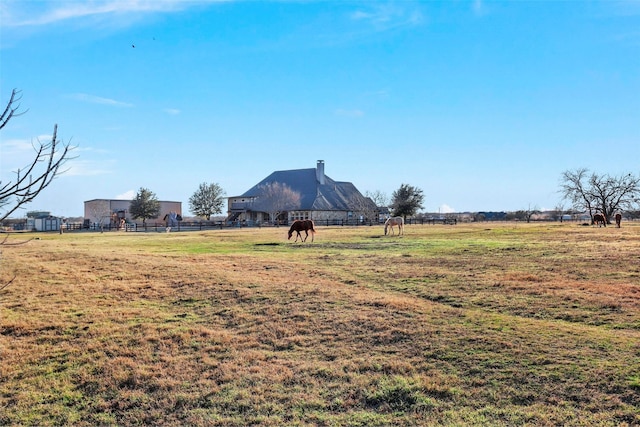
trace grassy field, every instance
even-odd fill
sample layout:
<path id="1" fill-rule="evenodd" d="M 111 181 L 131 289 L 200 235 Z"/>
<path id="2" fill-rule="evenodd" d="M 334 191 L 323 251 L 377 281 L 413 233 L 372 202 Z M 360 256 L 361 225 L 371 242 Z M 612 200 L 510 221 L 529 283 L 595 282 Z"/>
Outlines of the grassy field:
<path id="1" fill-rule="evenodd" d="M 575 224 L 481 224 L 450 226 L 407 226 L 405 237 L 383 236 L 381 227 L 320 228 L 313 243 L 287 243 L 285 228 L 241 229 L 183 233 L 87 233 L 15 235 L 9 242 L 37 238 L 23 245 L 2 247 L 0 284 L 17 275 L 15 282 L 0 292 L 0 425 L 389 426 L 640 426 L 640 224 L 623 224 L 623 229 L 586 227 Z"/>

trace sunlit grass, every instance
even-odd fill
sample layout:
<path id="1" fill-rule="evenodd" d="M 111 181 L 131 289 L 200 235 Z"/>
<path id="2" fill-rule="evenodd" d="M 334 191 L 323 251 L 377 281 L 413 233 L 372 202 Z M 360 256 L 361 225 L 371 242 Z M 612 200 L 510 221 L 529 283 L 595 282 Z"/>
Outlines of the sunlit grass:
<path id="1" fill-rule="evenodd" d="M 286 241 L 286 228 L 241 229 L 172 233 L 102 233 L 35 234 L 40 239 L 4 249 L 0 281 L 16 275 L 18 279 L 0 294 L 0 424 L 14 425 L 336 425 L 567 425 L 630 426 L 640 424 L 640 226 L 600 229 L 570 225 L 486 224 L 449 226 L 407 226 L 405 237 L 383 236 L 381 227 L 319 227 L 314 244 Z"/>

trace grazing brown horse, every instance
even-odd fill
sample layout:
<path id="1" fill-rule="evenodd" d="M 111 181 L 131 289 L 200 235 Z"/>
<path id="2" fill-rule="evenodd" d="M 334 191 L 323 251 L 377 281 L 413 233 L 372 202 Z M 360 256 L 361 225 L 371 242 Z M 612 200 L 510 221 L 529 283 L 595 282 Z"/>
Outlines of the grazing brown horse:
<path id="1" fill-rule="evenodd" d="M 620 213 L 616 213 L 615 216 L 615 220 L 617 228 L 619 228 L 621 227 L 621 223 L 622 215 Z"/>
<path id="2" fill-rule="evenodd" d="M 306 242 L 310 230 L 312 234 L 312 243 L 314 240 L 315 230 L 313 220 L 295 220 L 292 224 L 289 230 L 288 235 L 288 241 L 292 237 L 294 230 L 297 234 L 296 237 L 295 242 L 297 242 L 299 236 L 302 242 Z M 305 231 L 305 236 L 303 240 L 301 235 L 301 231 Z"/>
<path id="3" fill-rule="evenodd" d="M 593 215 L 593 224 L 596 225 L 601 226 L 605 226 L 606 228 L 606 219 L 604 215 L 600 213 L 597 213 Z"/>
<path id="4" fill-rule="evenodd" d="M 393 236 L 394 233 L 395 234 L 393 229 L 394 225 L 398 227 L 398 235 L 403 234 L 404 234 L 404 221 L 403 217 L 399 216 L 397 217 L 392 217 L 388 218 L 385 222 L 385 226 L 384 231 L 386 236 L 388 232 L 388 228 L 390 227 Z"/>

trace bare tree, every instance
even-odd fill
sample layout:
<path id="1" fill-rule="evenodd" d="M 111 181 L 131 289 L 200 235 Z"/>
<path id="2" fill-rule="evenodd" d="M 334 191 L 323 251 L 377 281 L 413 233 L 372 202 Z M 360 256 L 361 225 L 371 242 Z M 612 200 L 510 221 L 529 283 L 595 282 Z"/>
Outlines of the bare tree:
<path id="1" fill-rule="evenodd" d="M 89 212 L 90 218 L 100 228 L 101 232 L 104 232 L 105 221 L 112 219 L 111 218 L 112 213 L 109 208 L 109 202 L 105 200 L 103 201 L 98 201 L 89 208 Z"/>
<path id="2" fill-rule="evenodd" d="M 634 176 L 630 173 L 615 177 L 608 175 L 600 175 L 592 174 L 589 180 L 592 195 L 595 200 L 599 210 L 604 214 L 607 222 L 610 223 L 610 219 L 617 210 L 631 209 L 633 205 L 637 204 L 640 191 L 640 178 Z"/>
<path id="3" fill-rule="evenodd" d="M 295 191 L 285 184 L 277 182 L 273 182 L 262 185 L 258 188 L 259 193 L 255 207 L 270 214 L 271 220 L 275 223 L 280 215 L 284 212 L 296 209 L 300 206 L 301 194 Z"/>
<path id="4" fill-rule="evenodd" d="M 372 222 L 378 222 L 379 212 L 380 211 L 378 206 L 371 197 L 364 196 L 356 190 L 351 193 L 349 198 L 348 203 L 356 218 L 359 223 L 367 223 L 372 224 Z"/>
<path id="5" fill-rule="evenodd" d="M 372 192 L 368 191 L 365 191 L 365 197 L 369 197 L 375 203 L 377 207 L 388 207 L 388 199 L 387 195 L 383 192 L 379 190 L 376 190 Z"/>
<path id="6" fill-rule="evenodd" d="M 561 183 L 561 187 L 560 191 L 564 200 L 568 200 L 572 205 L 574 209 L 587 211 L 592 216 L 594 201 L 589 192 L 585 182 L 588 170 L 584 168 L 581 168 L 574 171 L 569 170 L 562 172 Z"/>
<path id="7" fill-rule="evenodd" d="M 610 217 L 618 210 L 630 210 L 638 204 L 640 192 L 640 179 L 630 173 L 621 175 L 617 177 L 606 174 L 602 175 L 591 173 L 585 168 L 581 168 L 574 171 L 570 170 L 563 172 L 561 179 L 561 187 L 560 191 L 564 199 L 570 201 L 575 209 L 587 211 L 593 220 L 593 214 L 599 211 L 604 214 L 608 223 Z"/>
<path id="8" fill-rule="evenodd" d="M 25 167 L 16 171 L 16 180 L 4 183 L 0 180 L 0 210 L 0 222 L 7 218 L 18 209 L 33 200 L 49 185 L 54 178 L 65 172 L 59 168 L 69 159 L 69 154 L 74 147 L 60 142 L 57 138 L 57 125 L 54 125 L 54 132 L 50 142 L 33 144 L 35 155 L 32 162 Z M 21 92 L 14 88 L 6 107 L 0 116 L 0 130 L 4 128 L 12 118 L 22 115 L 27 111 L 20 112 Z M 2 247 L 26 243 L 30 240 L 15 243 L 7 243 L 8 235 L 0 243 Z M 0 290 L 4 289 L 15 280 L 15 276 L 4 284 L 0 284 Z"/>
<path id="9" fill-rule="evenodd" d="M 563 218 L 566 210 L 564 204 L 560 202 L 555 207 L 552 214 L 554 220 L 558 220 L 563 223 Z"/>
<path id="10" fill-rule="evenodd" d="M 52 138 L 50 142 L 43 143 L 38 140 L 33 146 L 35 155 L 31 163 L 23 168 L 15 171 L 16 176 L 15 180 L 4 183 L 0 180 L 0 206 L 3 210 L 0 214 L 0 221 L 4 220 L 21 207 L 35 199 L 45 188 L 49 186 L 53 179 L 65 172 L 59 168 L 70 158 L 70 152 L 75 148 L 58 140 L 57 135 L 57 123 L 54 127 Z M 4 128 L 11 118 L 24 114 L 18 112 L 20 107 L 19 102 L 21 98 L 20 92 L 14 89 L 5 109 L 0 117 L 0 129 Z"/>
<path id="11" fill-rule="evenodd" d="M 540 213 L 540 210 L 535 206 L 532 208 L 530 204 L 527 209 L 523 210 L 516 211 L 516 215 L 515 213 L 516 218 L 520 220 L 524 220 L 528 223 L 530 223 L 531 219 L 532 219 L 533 215 Z"/>
<path id="12" fill-rule="evenodd" d="M 527 218 L 526 219 L 528 224 L 530 222 L 533 216 L 542 213 L 537 205 L 534 205 L 532 208 L 529 204 L 527 211 L 526 209 Z"/>

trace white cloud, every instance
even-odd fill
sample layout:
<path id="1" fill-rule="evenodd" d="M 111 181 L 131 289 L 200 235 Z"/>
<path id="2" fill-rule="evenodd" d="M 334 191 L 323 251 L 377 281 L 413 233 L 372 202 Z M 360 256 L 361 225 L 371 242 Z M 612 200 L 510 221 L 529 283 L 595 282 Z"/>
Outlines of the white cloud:
<path id="1" fill-rule="evenodd" d="M 11 171 L 23 170 L 24 168 L 33 163 L 37 154 L 37 150 L 41 144 L 47 144 L 51 142 L 52 135 L 43 134 L 36 137 L 31 140 L 25 139 L 8 139 L 0 143 L 0 161 L 1 165 L 0 170 L 5 174 Z"/>
<path id="2" fill-rule="evenodd" d="M 29 140 L 21 139 L 11 139 L 2 142 L 0 149 L 3 154 L 19 152 L 19 151 L 34 150 L 34 146 Z M 44 136 L 37 137 L 42 141 L 46 140 L 47 136 L 43 135 Z M 52 138 L 49 135 L 48 138 Z"/>
<path id="3" fill-rule="evenodd" d="M 72 95 L 71 93 L 70 98 L 85 102 L 118 107 L 133 107 L 133 104 L 128 103 L 107 98 L 81 93 L 77 93 Z"/>
<path id="4" fill-rule="evenodd" d="M 4 0 L 0 12 L 0 17 L 4 26 L 12 27 L 27 26 L 37 26 L 46 25 L 78 18 L 86 19 L 91 17 L 95 18 L 114 15 L 122 17 L 134 13 L 150 13 L 179 11 L 195 5 L 220 2 L 225 0 L 195 0 L 191 1 L 175 0 L 98 0 L 91 1 L 81 0 L 52 1 L 48 2 L 32 2 L 21 0 Z"/>
<path id="5" fill-rule="evenodd" d="M 128 190 L 126 192 L 116 196 L 115 197 L 114 199 L 119 200 L 131 200 L 135 198 L 136 194 L 137 193 L 133 190 Z"/>
<path id="6" fill-rule="evenodd" d="M 446 204 L 443 204 L 439 206 L 439 213 L 445 214 L 449 213 L 453 213 L 456 212 L 455 209 Z"/>
<path id="7" fill-rule="evenodd" d="M 98 162 L 87 160 L 72 159 L 65 163 L 61 168 L 64 172 L 63 176 L 91 176 L 111 174 L 112 170 L 105 168 L 105 161 Z"/>
<path id="8" fill-rule="evenodd" d="M 417 9 L 408 9 L 404 7 L 400 7 L 396 4 L 385 4 L 369 3 L 375 5 L 371 9 L 365 10 L 359 10 L 351 14 L 351 20 L 364 22 L 370 24 L 380 31 L 384 31 L 401 27 L 414 26 L 421 24 L 424 20 L 421 11 Z"/>
<path id="9" fill-rule="evenodd" d="M 176 115 L 180 114 L 181 111 L 178 109 L 171 108 L 167 108 L 163 110 L 166 113 L 170 115 Z"/>

